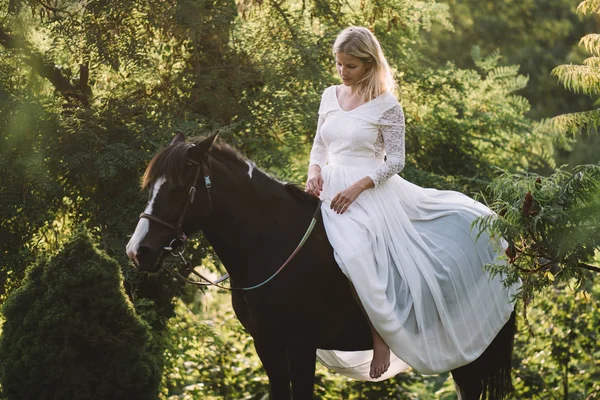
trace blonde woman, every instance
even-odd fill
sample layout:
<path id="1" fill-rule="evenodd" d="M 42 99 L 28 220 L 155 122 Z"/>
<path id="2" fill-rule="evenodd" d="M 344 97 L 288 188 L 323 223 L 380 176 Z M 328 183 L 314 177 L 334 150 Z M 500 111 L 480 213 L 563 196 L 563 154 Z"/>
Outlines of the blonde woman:
<path id="1" fill-rule="evenodd" d="M 365 354 L 318 350 L 318 357 L 326 366 L 353 378 L 368 380 L 386 379 L 411 366 L 421 373 L 432 374 L 448 371 L 469 363 L 481 355 L 510 317 L 513 308 L 511 297 L 516 288 L 506 289 L 499 278 L 490 279 L 482 267 L 495 261 L 503 248 L 484 233 L 477 239 L 477 232 L 471 230 L 471 222 L 477 217 L 491 212 L 487 207 L 458 192 L 421 188 L 396 175 L 404 168 L 404 145 L 405 123 L 402 107 L 393 93 L 397 86 L 377 38 L 367 28 L 354 26 L 341 31 L 332 47 L 342 84 L 328 87 L 322 94 L 316 134 L 311 152 L 306 191 L 323 200 L 322 214 L 325 227 L 339 266 L 349 279 L 372 327 L 373 353 Z"/>

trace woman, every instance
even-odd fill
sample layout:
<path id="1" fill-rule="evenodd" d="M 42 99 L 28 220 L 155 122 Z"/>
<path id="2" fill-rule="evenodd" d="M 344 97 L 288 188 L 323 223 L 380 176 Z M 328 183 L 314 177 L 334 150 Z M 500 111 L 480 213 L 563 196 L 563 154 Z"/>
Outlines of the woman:
<path id="1" fill-rule="evenodd" d="M 385 379 L 410 366 L 422 373 L 432 374 L 448 371 L 471 362 L 482 353 L 509 318 L 513 308 L 511 300 L 516 288 L 506 289 L 498 278 L 490 279 L 483 267 L 496 261 L 503 247 L 484 233 L 477 239 L 477 232 L 471 230 L 472 220 L 491 212 L 487 207 L 458 192 L 421 188 L 406 181 L 397 175 L 404 167 L 404 118 L 401 106 L 392 92 L 396 88 L 393 76 L 378 41 L 367 28 L 351 27 L 341 32 L 333 46 L 338 72 L 344 84 L 328 87 L 322 94 L 316 135 L 311 153 L 306 190 L 324 201 L 322 212 L 325 227 L 339 266 L 350 280 L 372 328 L 373 354 L 367 377 L 362 359 L 355 354 L 319 351 L 319 359 L 331 368 L 358 379 Z M 390 347 L 393 354 L 390 369 Z"/>

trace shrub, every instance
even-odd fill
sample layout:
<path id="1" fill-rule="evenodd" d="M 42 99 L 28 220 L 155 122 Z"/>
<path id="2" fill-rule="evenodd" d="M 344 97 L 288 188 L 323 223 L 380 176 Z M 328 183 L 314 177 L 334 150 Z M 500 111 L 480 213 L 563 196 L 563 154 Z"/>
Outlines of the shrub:
<path id="1" fill-rule="evenodd" d="M 160 369 L 153 367 L 147 352 L 150 337 L 149 328 L 136 314 L 123 289 L 120 268 L 116 262 L 96 249 L 89 234 L 81 231 L 73 236 L 56 256 L 41 259 L 29 268 L 24 284 L 10 295 L 2 309 L 5 319 L 0 344 L 0 380 L 4 395 L 8 400 L 31 399 L 112 399 L 152 399 L 157 397 Z"/>

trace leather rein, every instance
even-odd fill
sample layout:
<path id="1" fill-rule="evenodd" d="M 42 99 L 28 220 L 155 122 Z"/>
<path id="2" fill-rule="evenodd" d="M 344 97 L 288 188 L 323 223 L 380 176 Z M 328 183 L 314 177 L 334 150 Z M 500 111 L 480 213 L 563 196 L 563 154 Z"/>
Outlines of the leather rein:
<path id="1" fill-rule="evenodd" d="M 184 219 L 190 205 L 194 203 L 197 185 L 201 173 L 203 173 L 205 189 L 206 187 L 209 206 L 209 213 L 212 213 L 212 204 L 210 171 L 205 159 L 201 162 L 197 162 L 193 160 L 188 160 L 188 163 L 197 167 L 194 179 L 189 191 L 187 201 L 178 220 L 177 225 L 173 225 L 153 215 L 145 213 L 141 213 L 139 217 L 140 219 L 144 218 L 157 223 L 175 232 L 177 236 L 170 242 L 169 246 L 163 247 L 162 252 L 170 252 L 172 256 L 179 257 L 191 272 L 203 280 L 199 282 L 188 279 L 175 270 L 167 267 L 163 265 L 162 267 L 187 283 L 197 286 L 214 286 L 231 291 L 236 290 L 249 291 L 263 286 L 277 276 L 293 259 L 298 253 L 308 239 L 316 224 L 321 205 L 320 199 L 310 223 L 303 237 L 296 248 L 288 258 L 271 276 L 260 283 L 252 286 L 244 287 L 227 287 L 219 284 L 229 278 L 229 273 L 213 281 L 207 278 L 190 267 L 190 263 L 183 256 L 188 238 L 182 228 Z M 176 253 L 173 252 L 175 245 L 178 241 L 184 246 L 183 250 Z"/>

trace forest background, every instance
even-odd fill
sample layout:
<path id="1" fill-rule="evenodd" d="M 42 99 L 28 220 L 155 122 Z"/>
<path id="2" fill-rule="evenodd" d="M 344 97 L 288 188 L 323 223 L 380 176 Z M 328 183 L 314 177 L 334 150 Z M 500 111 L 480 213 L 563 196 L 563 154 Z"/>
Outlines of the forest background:
<path id="1" fill-rule="evenodd" d="M 539 195 L 577 175 L 598 178 L 594 169 L 572 169 L 578 165 L 599 163 L 600 139 L 595 130 L 599 116 L 593 112 L 549 120 L 565 113 L 595 110 L 600 79 L 596 62 L 598 38 L 579 44 L 581 37 L 600 31 L 599 1 L 587 0 L 577 13 L 578 0 L 458 0 L 436 1 L 392 0 L 84 0 L 0 0 L 0 303 L 5 303 L 0 351 L 0 398 L 15 399 L 49 377 L 42 370 L 37 377 L 13 360 L 11 350 L 36 349 L 35 337 L 22 346 L 8 340 L 10 318 L 48 320 L 48 327 L 60 320 L 43 297 L 24 296 L 33 287 L 44 287 L 40 276 L 65 273 L 56 263 L 79 265 L 84 260 L 64 251 L 78 249 L 100 265 L 114 265 L 136 315 L 119 310 L 136 321 L 150 370 L 147 375 L 159 399 L 263 399 L 268 392 L 267 380 L 252 347 L 252 341 L 234 317 L 227 295 L 212 289 L 204 293 L 180 285 L 165 274 L 141 276 L 127 260 L 123 250 L 147 198 L 138 186 L 149 159 L 181 129 L 187 136 L 204 135 L 219 130 L 221 139 L 235 146 L 262 169 L 285 181 L 303 183 L 322 90 L 338 82 L 331 47 L 337 33 L 349 25 L 363 25 L 372 29 L 381 42 L 401 89 L 397 92 L 407 117 L 405 178 L 422 186 L 457 190 L 498 205 L 509 196 L 523 197 L 540 174 Z M 515 399 L 600 399 L 600 335 L 599 284 L 586 269 L 555 281 L 552 269 L 533 282 L 526 322 L 520 317 L 514 360 Z M 376 385 L 350 381 L 319 368 L 317 378 L 318 399 L 456 399 L 449 375 L 425 377 L 410 372 Z M 593 226 L 586 236 L 571 235 L 581 246 L 571 258 L 598 265 L 598 234 L 598 216 L 597 199 L 586 216 Z M 190 248 L 193 263 L 216 274 L 224 270 L 203 237 L 198 235 Z M 57 278 L 55 286 L 46 291 L 68 291 L 72 302 L 87 304 L 86 314 L 98 307 L 88 291 L 76 290 Z M 89 241 L 104 253 L 101 257 L 79 242 Z M 582 70 L 554 69 L 567 63 L 580 66 Z M 55 349 L 57 360 L 68 356 Z"/>

